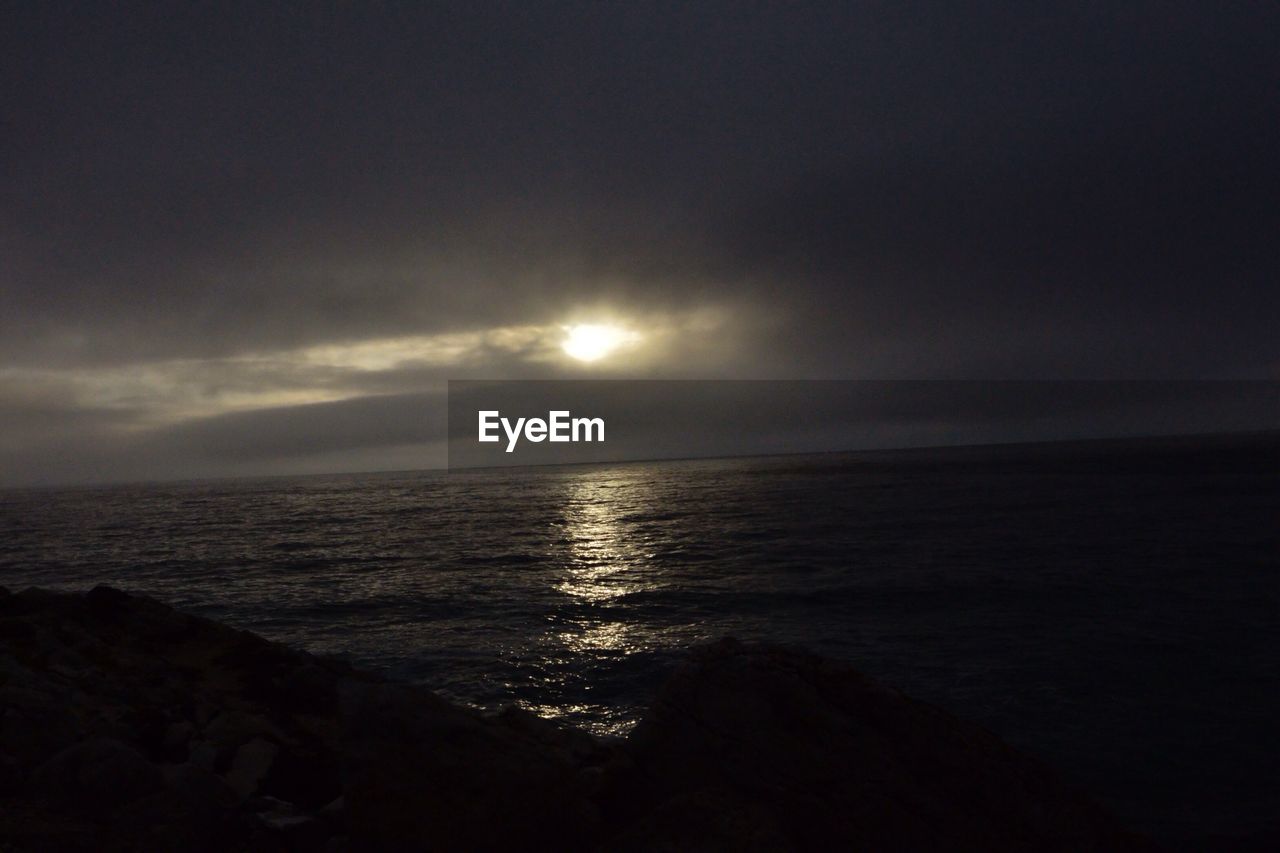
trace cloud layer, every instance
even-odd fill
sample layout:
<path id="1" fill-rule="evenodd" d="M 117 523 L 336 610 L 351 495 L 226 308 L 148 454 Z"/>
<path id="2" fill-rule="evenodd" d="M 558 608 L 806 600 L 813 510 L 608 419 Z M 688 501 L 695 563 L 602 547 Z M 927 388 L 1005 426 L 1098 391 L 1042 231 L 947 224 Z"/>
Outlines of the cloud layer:
<path id="1" fill-rule="evenodd" d="M 343 404 L 440 392 L 442 379 L 632 375 L 759 378 L 1276 377 L 1280 368 L 1276 197 L 1280 197 L 1280 121 L 1273 104 L 1280 73 L 1273 44 L 1280 13 L 1263 5 L 976 3 L 972 4 L 480 3 L 454 4 L 246 4 L 176 10 L 167 4 L 32 4 L 8 14 L 3 36 L 5 192 L 0 200 L 0 414 L 7 427 L 0 481 L 22 482 L 54 469 L 92 474 L 108 446 L 127 445 L 139 470 L 223 470 L 197 453 L 163 444 L 170 430 L 243 430 L 246 449 L 261 426 L 250 413 L 310 405 L 313 426 L 332 416 L 333 442 L 246 452 L 228 471 L 306 467 L 378 464 L 374 452 L 343 458 Z M 556 354 L 564 325 L 604 321 L 633 326 L 649 344 L 588 371 Z"/>

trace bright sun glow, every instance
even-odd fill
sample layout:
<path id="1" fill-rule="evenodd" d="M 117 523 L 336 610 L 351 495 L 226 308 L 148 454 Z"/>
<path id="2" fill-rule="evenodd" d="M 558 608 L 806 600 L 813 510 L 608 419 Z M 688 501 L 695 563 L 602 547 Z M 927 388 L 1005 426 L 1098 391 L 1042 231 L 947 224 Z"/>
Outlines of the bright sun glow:
<path id="1" fill-rule="evenodd" d="M 564 352 L 576 359 L 586 362 L 591 362 L 601 359 L 623 345 L 634 341 L 638 337 L 635 333 L 610 325 L 582 324 L 566 328 L 567 338 L 562 345 Z"/>

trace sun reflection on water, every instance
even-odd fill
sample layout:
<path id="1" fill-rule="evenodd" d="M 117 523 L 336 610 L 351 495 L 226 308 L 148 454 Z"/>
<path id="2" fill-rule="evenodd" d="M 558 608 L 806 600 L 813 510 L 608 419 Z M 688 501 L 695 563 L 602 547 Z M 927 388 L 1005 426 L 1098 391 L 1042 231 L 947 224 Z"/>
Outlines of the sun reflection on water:
<path id="1" fill-rule="evenodd" d="M 603 472 L 592 472 L 566 481 L 562 517 L 563 521 L 564 569 L 554 588 L 570 598 L 553 641 L 574 654 L 592 653 L 625 656 L 645 648 L 644 632 L 627 598 L 661 586 L 645 542 L 634 526 L 636 514 L 653 508 L 648 481 L 621 476 L 615 471 L 602 476 Z"/>
<path id="2" fill-rule="evenodd" d="M 637 628 L 624 622 L 606 622 L 602 623 L 584 625 L 580 632 L 562 632 L 558 637 L 568 649 L 578 653 L 597 651 L 611 651 L 623 654 L 631 653 L 639 650 L 643 647 L 639 640 Z"/>
<path id="3" fill-rule="evenodd" d="M 567 574 L 557 585 L 557 589 L 581 601 L 593 604 L 606 604 L 655 585 L 644 570 L 648 558 L 622 520 L 623 508 L 634 503 L 634 484 L 619 496 L 619 484 L 611 481 L 596 482 L 581 479 L 570 482 L 564 511 L 565 535 L 569 548 Z"/>
<path id="4" fill-rule="evenodd" d="M 520 702 L 529 710 L 582 724 L 601 734 L 619 734 L 630 725 L 630 719 L 617 711 L 635 699 L 615 692 L 626 684 L 619 671 L 641 672 L 666 640 L 647 608 L 650 595 L 668 585 L 655 548 L 655 523 L 661 523 L 663 495 L 651 477 L 636 469 L 610 468 L 567 472 L 555 485 L 559 492 L 549 564 L 547 626 L 537 642 L 536 663 L 532 668 L 539 683 L 538 700 Z"/>

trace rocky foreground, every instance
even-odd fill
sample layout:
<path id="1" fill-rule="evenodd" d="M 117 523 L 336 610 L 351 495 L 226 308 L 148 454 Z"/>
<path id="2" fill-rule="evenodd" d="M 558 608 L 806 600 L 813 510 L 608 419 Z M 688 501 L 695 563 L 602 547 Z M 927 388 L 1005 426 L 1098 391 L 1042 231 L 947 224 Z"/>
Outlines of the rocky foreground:
<path id="1" fill-rule="evenodd" d="M 644 720 L 624 742 L 605 742 L 513 708 L 492 717 L 450 704 L 422 688 L 394 683 L 111 588 L 99 587 L 85 594 L 0 591 L 0 850 L 65 851 L 98 850 L 593 850 L 630 851 L 921 850 L 1142 850 L 1148 845 L 1120 828 L 1103 810 L 988 732 L 888 689 L 845 665 L 787 649 L 745 646 L 730 640 L 694 652 L 663 688 Z"/>

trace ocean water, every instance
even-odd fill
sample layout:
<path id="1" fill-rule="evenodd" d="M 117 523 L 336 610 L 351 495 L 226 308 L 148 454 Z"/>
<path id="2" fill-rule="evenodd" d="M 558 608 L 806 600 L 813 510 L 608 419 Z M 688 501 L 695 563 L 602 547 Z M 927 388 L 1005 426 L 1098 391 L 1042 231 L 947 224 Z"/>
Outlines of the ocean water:
<path id="1" fill-rule="evenodd" d="M 908 451 L 455 472 L 353 475 L 0 492 L 0 584 L 79 589 L 106 582 L 291 644 L 431 686 L 451 698 L 490 709 L 511 702 L 606 733 L 626 731 L 686 648 L 724 635 L 800 644 L 850 662 L 914 696 L 985 725 L 1017 746 L 1045 759 L 1136 826 L 1166 837 L 1259 831 L 1280 806 L 1280 453 L 1275 436 Z"/>

